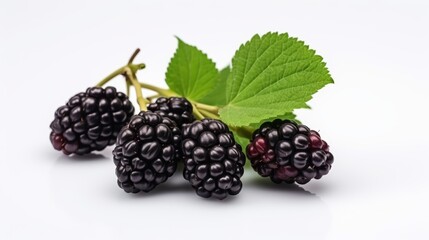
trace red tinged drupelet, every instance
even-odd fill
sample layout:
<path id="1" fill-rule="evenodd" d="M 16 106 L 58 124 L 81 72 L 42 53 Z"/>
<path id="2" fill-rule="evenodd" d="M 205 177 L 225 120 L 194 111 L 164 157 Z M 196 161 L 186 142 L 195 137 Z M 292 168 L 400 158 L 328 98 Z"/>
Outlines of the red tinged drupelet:
<path id="1" fill-rule="evenodd" d="M 319 179 L 330 171 L 334 158 L 330 151 L 329 146 L 320 136 L 318 132 L 311 130 L 306 125 L 300 125 L 288 120 L 277 120 L 270 122 L 263 123 L 260 128 L 255 131 L 249 145 L 247 146 L 246 153 L 254 170 L 260 175 L 264 177 L 270 177 L 273 182 L 278 183 L 284 182 L 290 183 L 307 184 L 312 178 Z"/>

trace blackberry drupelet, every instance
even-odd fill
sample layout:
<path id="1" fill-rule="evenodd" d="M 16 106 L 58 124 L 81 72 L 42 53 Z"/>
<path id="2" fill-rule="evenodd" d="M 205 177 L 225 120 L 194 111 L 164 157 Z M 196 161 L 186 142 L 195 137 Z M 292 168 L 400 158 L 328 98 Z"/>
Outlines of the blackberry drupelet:
<path id="1" fill-rule="evenodd" d="M 156 113 L 142 111 L 137 115 L 133 116 L 129 122 L 120 132 L 117 139 L 116 146 L 113 152 L 116 169 L 117 181 L 120 188 L 129 193 L 136 193 L 141 191 L 148 192 L 161 183 L 167 180 L 176 170 L 177 164 L 177 160 L 181 158 L 180 144 L 181 136 L 180 130 L 170 118 L 163 117 Z"/>
<path id="2" fill-rule="evenodd" d="M 125 94 L 121 92 L 117 92 L 114 87 L 107 87 L 104 89 L 100 87 L 92 87 L 83 92 L 79 93 L 72 97 L 65 105 L 58 108 L 55 113 L 55 117 L 49 126 L 52 130 L 50 134 L 50 139 L 54 148 L 68 155 L 73 154 L 83 155 L 95 151 L 103 150 L 107 146 L 112 145 L 116 142 L 116 137 L 121 128 L 126 124 L 134 113 L 134 107 Z"/>
<path id="3" fill-rule="evenodd" d="M 264 177 L 270 177 L 273 182 L 278 183 L 282 182 L 304 184 L 308 183 L 312 178 L 319 179 L 330 171 L 334 158 L 329 149 L 329 145 L 322 140 L 318 132 L 311 130 L 306 125 L 300 125 L 288 120 L 277 120 L 270 122 L 263 123 L 259 129 L 254 132 L 251 142 L 247 147 L 246 153 L 254 170 Z"/>
<path id="4" fill-rule="evenodd" d="M 244 171 L 245 156 L 240 145 L 236 144 L 233 135 L 225 124 L 219 120 L 203 119 L 183 126 L 182 133 L 183 138 L 182 145 L 183 156 L 185 164 L 184 173 L 184 178 L 189 180 L 198 195 L 205 198 L 214 197 L 220 199 L 226 198 L 228 194 L 235 195 L 241 191 L 242 183 L 240 179 Z"/>
<path id="5" fill-rule="evenodd" d="M 168 117 L 175 122 L 178 127 L 181 128 L 183 124 L 192 123 L 195 119 L 192 113 L 193 109 L 192 105 L 187 99 L 179 97 L 169 97 L 171 98 L 159 97 L 155 102 L 150 104 L 147 106 L 148 110 L 159 114 L 164 117 Z"/>

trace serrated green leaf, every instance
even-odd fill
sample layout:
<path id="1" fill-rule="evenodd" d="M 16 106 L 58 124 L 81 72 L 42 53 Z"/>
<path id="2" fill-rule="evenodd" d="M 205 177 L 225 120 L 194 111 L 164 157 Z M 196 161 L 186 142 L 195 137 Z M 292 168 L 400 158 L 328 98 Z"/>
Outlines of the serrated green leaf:
<path id="1" fill-rule="evenodd" d="M 217 106 L 224 106 L 226 103 L 226 85 L 228 77 L 230 74 L 230 70 L 231 72 L 230 66 L 227 66 L 220 71 L 218 75 L 218 81 L 216 87 L 206 96 L 199 101 L 202 103 Z"/>
<path id="2" fill-rule="evenodd" d="M 199 100 L 208 94 L 216 86 L 218 79 L 218 72 L 214 62 L 206 56 L 207 55 L 195 47 L 188 44 L 178 38 L 178 47 L 174 55 L 169 64 L 166 74 L 166 81 L 170 89 L 184 97 L 195 101 Z"/>
<path id="3" fill-rule="evenodd" d="M 264 119 L 257 123 L 254 123 L 250 124 L 250 126 L 255 128 L 256 129 L 260 127 L 264 122 L 270 122 L 275 120 L 276 119 L 287 120 L 285 119 L 293 121 L 299 124 L 301 124 L 301 122 L 297 119 L 296 118 L 296 114 L 292 113 L 286 113 L 280 116 L 272 117 L 265 119 Z"/>
<path id="4" fill-rule="evenodd" d="M 306 102 L 310 100 L 313 94 L 327 84 L 333 81 L 321 57 L 315 54 L 314 50 L 309 49 L 303 42 L 291 37 L 287 34 L 267 33 L 261 37 L 257 34 L 249 41 L 240 47 L 233 58 L 231 76 L 227 83 L 226 94 L 227 104 L 220 111 L 220 116 L 223 121 L 234 126 L 246 126 L 274 116 L 279 116 L 299 108 L 308 108 Z"/>

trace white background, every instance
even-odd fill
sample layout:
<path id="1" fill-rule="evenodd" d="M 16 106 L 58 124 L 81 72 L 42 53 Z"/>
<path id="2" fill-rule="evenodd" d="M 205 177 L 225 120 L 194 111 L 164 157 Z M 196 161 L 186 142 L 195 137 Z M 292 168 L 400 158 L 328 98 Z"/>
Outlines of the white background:
<path id="1" fill-rule="evenodd" d="M 428 239 L 427 220 L 429 216 L 428 173 L 429 169 L 428 112 L 429 4 L 425 1 L 268 1 L 106 1 L 2 1 L 0 5 L 0 104 L 1 109 L 0 126 L 0 239 L 268 239 Z M 207 200 L 197 197 L 187 182 L 178 175 L 149 194 L 128 195 L 117 187 L 111 155 L 112 148 L 86 158 L 67 157 L 53 150 L 48 139 L 50 122 L 57 107 L 65 103 L 70 96 L 94 84 L 111 71 L 123 65 L 136 47 L 143 49 L 137 60 L 147 63 L 147 69 L 139 74 L 140 79 L 162 86 L 166 67 L 177 45 L 175 35 L 205 51 L 220 68 L 228 64 L 236 49 L 256 32 L 262 34 L 270 31 L 286 32 L 305 41 L 324 58 L 336 82 L 316 94 L 310 104 L 313 109 L 298 111 L 300 119 L 312 128 L 318 130 L 330 144 L 336 159 L 331 174 L 301 187 L 272 184 L 247 171 L 243 179 L 244 187 L 240 195 L 224 201 Z M 113 83 L 121 88 L 122 80 Z"/>

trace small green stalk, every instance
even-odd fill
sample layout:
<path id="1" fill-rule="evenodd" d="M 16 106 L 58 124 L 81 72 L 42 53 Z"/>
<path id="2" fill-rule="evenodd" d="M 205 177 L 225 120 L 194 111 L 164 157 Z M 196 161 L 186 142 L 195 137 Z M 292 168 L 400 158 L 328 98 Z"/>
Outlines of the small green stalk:
<path id="1" fill-rule="evenodd" d="M 142 88 L 140 84 L 137 79 L 136 75 L 135 74 L 130 68 L 126 68 L 125 71 L 126 78 L 130 81 L 133 86 L 134 86 L 137 98 L 137 101 L 139 105 L 140 109 L 140 111 L 147 111 L 147 109 L 146 105 L 151 102 L 148 101 L 148 100 L 143 97 L 142 92 Z"/>
<path id="2" fill-rule="evenodd" d="M 98 83 L 96 85 L 97 87 L 101 87 L 105 85 L 108 82 L 117 76 L 123 74 L 125 69 L 128 65 L 124 66 L 116 70 L 103 79 Z"/>
<path id="3" fill-rule="evenodd" d="M 193 104 L 192 103 L 193 107 L 193 113 L 198 120 L 201 120 L 205 118 L 205 117 L 199 109 Z"/>
<path id="4" fill-rule="evenodd" d="M 145 64 L 142 63 L 138 64 L 133 64 L 133 61 L 140 51 L 140 49 L 136 49 L 130 58 L 126 65 L 116 70 L 99 82 L 96 86 L 101 87 L 117 76 L 121 75 L 125 76 L 126 84 L 126 92 L 128 97 L 130 93 L 131 84 L 135 89 L 136 94 L 137 98 L 137 101 L 139 105 L 141 111 L 146 111 L 147 109 L 146 105 L 150 102 L 142 96 L 142 88 L 136 77 L 136 72 L 140 70 L 145 68 Z"/>
<path id="5" fill-rule="evenodd" d="M 215 114 L 218 114 L 219 108 L 216 106 L 208 105 L 200 103 L 194 102 L 195 106 L 199 109 Z"/>
<path id="6" fill-rule="evenodd" d="M 150 101 L 151 101 L 160 97 L 163 97 L 159 94 L 154 94 L 156 95 L 152 95 L 145 98 L 148 99 Z"/>
<path id="7" fill-rule="evenodd" d="M 143 69 L 145 68 L 145 64 L 142 63 L 138 64 L 134 64 L 132 63 L 137 55 L 140 51 L 140 49 L 136 49 L 130 58 L 127 64 L 127 65 L 124 66 L 116 70 L 107 76 L 103 79 L 97 84 L 96 85 L 97 87 L 101 87 L 105 85 L 107 83 L 114 78 L 119 75 L 123 75 L 125 73 L 126 69 L 131 69 L 132 72 L 135 73 L 139 70 Z M 129 92 L 128 82 L 127 85 L 127 96 Z"/>
<path id="8" fill-rule="evenodd" d="M 168 89 L 160 88 L 146 83 L 140 82 L 138 83 L 144 88 L 153 91 L 157 93 L 161 96 L 168 97 L 179 96 L 179 95 L 172 91 Z"/>
<path id="9" fill-rule="evenodd" d="M 220 119 L 219 115 L 213 113 L 203 109 L 199 109 L 200 112 L 207 118 L 216 119 Z M 197 105 L 195 103 L 195 107 L 194 108 L 198 109 Z"/>
<path id="10" fill-rule="evenodd" d="M 132 83 L 131 83 L 129 79 L 126 78 L 126 93 L 128 97 L 130 95 L 130 91 Z"/>

